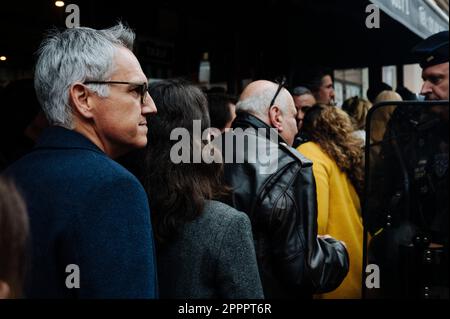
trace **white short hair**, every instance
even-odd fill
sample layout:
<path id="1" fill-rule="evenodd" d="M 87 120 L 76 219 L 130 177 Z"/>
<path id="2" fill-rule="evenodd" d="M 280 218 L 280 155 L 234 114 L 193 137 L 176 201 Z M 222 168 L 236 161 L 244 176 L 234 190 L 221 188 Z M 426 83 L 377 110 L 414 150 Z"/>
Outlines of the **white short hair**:
<path id="1" fill-rule="evenodd" d="M 96 30 L 84 27 L 68 29 L 62 32 L 58 31 L 51 31 L 42 43 L 38 52 L 39 56 L 36 66 L 34 83 L 37 97 L 51 125 L 59 125 L 73 130 L 73 117 L 71 108 L 69 104 L 69 89 L 75 82 L 96 81 L 107 81 L 114 72 L 114 57 L 120 46 L 132 50 L 135 37 L 134 31 L 120 23 L 112 28 L 101 30 Z M 106 96 L 110 93 L 106 85 L 90 85 L 91 89 L 101 96 Z"/>
<path id="2" fill-rule="evenodd" d="M 247 112 L 259 117 L 266 117 L 268 114 L 271 102 L 276 92 L 277 88 L 264 90 L 261 94 L 252 96 L 244 100 L 238 102 L 236 106 L 236 112 Z M 287 90 L 283 89 L 279 92 L 274 104 L 279 105 L 281 110 L 284 114 L 287 109 L 288 105 L 288 94 Z"/>

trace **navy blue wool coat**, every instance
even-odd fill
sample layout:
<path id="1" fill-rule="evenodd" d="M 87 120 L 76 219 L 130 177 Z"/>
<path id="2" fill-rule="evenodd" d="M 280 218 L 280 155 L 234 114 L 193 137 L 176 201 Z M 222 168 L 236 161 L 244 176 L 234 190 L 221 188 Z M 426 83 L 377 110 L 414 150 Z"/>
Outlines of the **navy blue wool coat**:
<path id="1" fill-rule="evenodd" d="M 60 127 L 51 127 L 44 132 L 33 151 L 7 169 L 6 175 L 12 177 L 25 199 L 30 217 L 31 247 L 25 291 L 25 296 L 30 298 L 157 298 L 156 264 L 154 254 L 154 245 L 148 201 L 145 191 L 136 178 L 124 168 L 110 158 L 88 139 L 79 133 Z M 68 265 L 77 265 L 79 270 L 80 288 L 74 288 L 76 272 Z"/>

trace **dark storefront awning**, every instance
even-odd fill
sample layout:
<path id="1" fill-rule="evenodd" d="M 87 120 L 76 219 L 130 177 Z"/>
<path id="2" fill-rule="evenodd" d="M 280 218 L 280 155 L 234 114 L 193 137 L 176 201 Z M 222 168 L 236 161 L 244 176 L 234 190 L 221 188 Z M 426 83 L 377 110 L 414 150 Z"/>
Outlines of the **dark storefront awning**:
<path id="1" fill-rule="evenodd" d="M 268 0 L 222 1 L 218 8 L 217 1 L 203 0 L 189 1 L 167 0 L 151 1 L 150 10 L 135 10 L 141 6 L 142 0 L 128 0 L 111 6 L 108 0 L 71 0 L 81 8 L 81 25 L 96 28 L 110 27 L 119 19 L 129 24 L 137 33 L 136 52 L 146 74 L 153 78 L 183 77 L 196 81 L 201 57 L 208 51 L 211 65 L 211 80 L 215 83 L 227 83 L 233 92 L 239 91 L 243 79 L 272 78 L 287 74 L 292 81 L 308 67 L 320 65 L 336 69 L 363 68 L 370 67 L 379 69 L 383 66 L 408 64 L 417 62 L 409 52 L 423 38 L 434 32 L 432 25 L 436 24 L 448 29 L 445 19 L 424 0 L 315 0 Z M 55 7 L 53 1 L 40 0 L 32 2 L 24 8 L 16 1 L 5 1 L 0 11 L 0 55 L 8 56 L 8 61 L 0 66 L 0 78 L 22 78 L 24 74 L 31 76 L 39 44 L 45 32 L 53 26 L 64 29 L 67 15 L 63 8 Z M 366 8 L 371 2 L 380 6 L 380 28 L 367 28 L 366 21 L 368 14 Z"/>
<path id="2" fill-rule="evenodd" d="M 425 0 L 369 0 L 392 18 L 396 20 L 405 26 L 419 36 L 423 38 L 427 38 L 431 35 L 441 31 L 449 29 L 449 25 L 448 16 L 431 1 Z"/>

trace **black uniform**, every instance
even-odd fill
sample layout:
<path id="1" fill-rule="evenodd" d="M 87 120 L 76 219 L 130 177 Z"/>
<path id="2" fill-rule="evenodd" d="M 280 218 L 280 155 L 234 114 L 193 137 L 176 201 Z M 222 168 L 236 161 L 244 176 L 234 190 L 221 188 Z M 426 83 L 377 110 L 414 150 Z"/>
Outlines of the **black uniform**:
<path id="1" fill-rule="evenodd" d="M 389 298 L 449 298 L 448 271 L 448 240 L 449 224 L 448 220 L 449 210 L 448 202 L 449 182 L 448 177 L 449 142 L 448 101 L 441 106 L 411 105 L 398 105 L 387 126 L 380 152 L 371 165 L 366 224 L 373 237 L 369 249 L 369 263 L 379 264 L 381 273 L 381 296 Z M 422 68 L 427 68 L 439 64 L 448 63 L 448 30 L 428 38 L 414 49 L 414 53 L 419 57 Z"/>

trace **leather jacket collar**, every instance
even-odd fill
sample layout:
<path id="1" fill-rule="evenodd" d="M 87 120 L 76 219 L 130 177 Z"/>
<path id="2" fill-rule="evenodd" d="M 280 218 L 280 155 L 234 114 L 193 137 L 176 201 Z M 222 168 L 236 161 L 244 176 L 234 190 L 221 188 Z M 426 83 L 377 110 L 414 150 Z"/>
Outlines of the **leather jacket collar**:
<path id="1" fill-rule="evenodd" d="M 233 129 L 237 128 L 241 128 L 245 129 L 250 127 L 256 129 L 263 128 L 267 129 L 266 132 L 266 138 L 276 143 L 288 145 L 282 137 L 276 130 L 276 129 L 270 126 L 261 120 L 257 117 L 247 112 L 238 112 L 236 117 L 232 124 Z M 270 130 L 274 130 L 279 139 L 276 142 L 273 138 L 274 134 L 270 134 Z"/>

